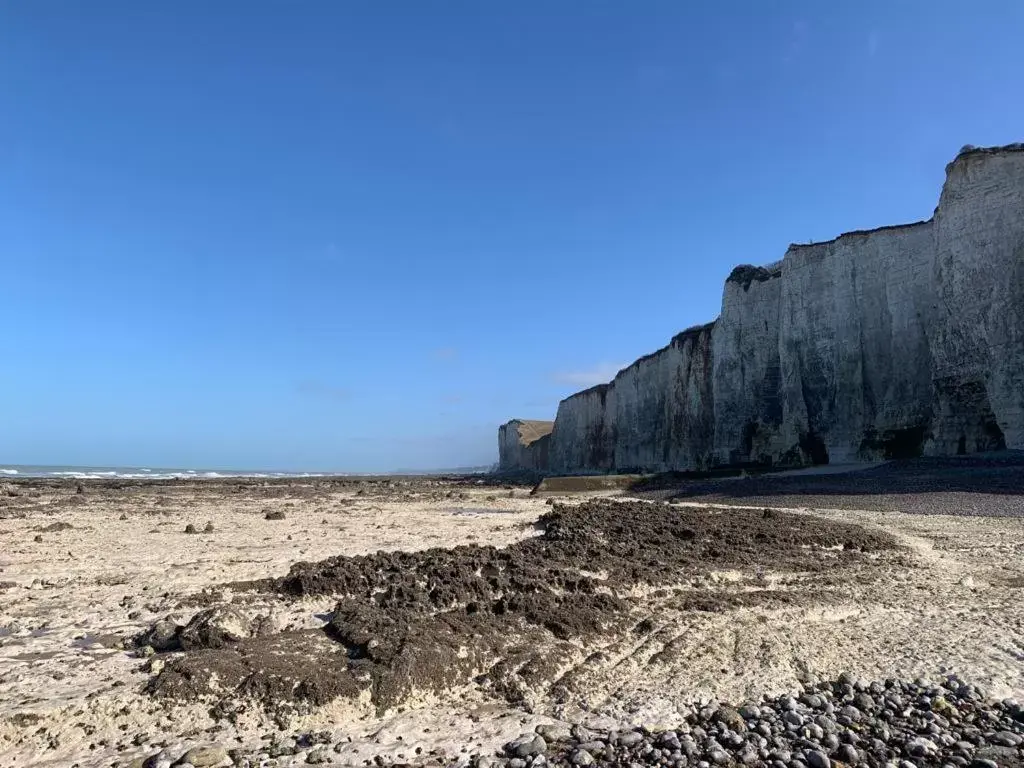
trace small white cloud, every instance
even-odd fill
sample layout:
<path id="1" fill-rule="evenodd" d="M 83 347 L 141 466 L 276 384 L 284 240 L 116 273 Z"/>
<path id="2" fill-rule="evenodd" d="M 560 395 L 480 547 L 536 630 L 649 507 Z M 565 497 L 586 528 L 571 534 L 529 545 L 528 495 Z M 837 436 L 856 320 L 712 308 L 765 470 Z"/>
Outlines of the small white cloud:
<path id="1" fill-rule="evenodd" d="M 610 363 L 600 363 L 589 369 L 554 373 L 553 377 L 554 381 L 560 384 L 582 387 L 588 387 L 611 381 L 623 366 Z"/>
<path id="2" fill-rule="evenodd" d="M 878 51 L 880 43 L 880 34 L 878 30 L 871 30 L 868 36 L 867 43 L 867 52 L 869 58 L 873 58 Z"/>

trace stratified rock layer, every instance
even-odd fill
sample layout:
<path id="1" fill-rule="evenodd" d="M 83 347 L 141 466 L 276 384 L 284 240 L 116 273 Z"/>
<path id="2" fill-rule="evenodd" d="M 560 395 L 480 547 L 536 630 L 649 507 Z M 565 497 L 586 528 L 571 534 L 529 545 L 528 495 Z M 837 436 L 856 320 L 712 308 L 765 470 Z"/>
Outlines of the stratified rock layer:
<path id="1" fill-rule="evenodd" d="M 793 465 L 967 453 L 1004 448 L 1024 448 L 1024 144 L 988 149 L 965 148 L 949 165 L 936 214 L 929 221 L 844 234 L 830 242 L 790 246 L 781 261 L 767 267 L 738 266 L 726 281 L 719 320 L 681 333 L 664 348 L 620 371 L 612 382 L 586 390 L 561 401 L 550 438 L 533 450 L 503 452 L 502 468 L 523 467 L 557 473 L 682 470 L 751 463 Z"/>

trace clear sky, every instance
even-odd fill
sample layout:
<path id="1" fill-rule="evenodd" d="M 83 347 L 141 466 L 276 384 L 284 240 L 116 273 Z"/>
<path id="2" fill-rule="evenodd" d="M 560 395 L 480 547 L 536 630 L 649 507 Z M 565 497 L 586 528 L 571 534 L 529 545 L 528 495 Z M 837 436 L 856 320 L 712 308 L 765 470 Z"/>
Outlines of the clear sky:
<path id="1" fill-rule="evenodd" d="M 828 239 L 843 231 L 928 218 L 935 207 L 946 164 L 963 144 L 994 145 L 1024 139 L 1024 2 L 893 2 L 552 2 L 168 0 L 10 0 L 0 13 L 0 462 L 363 471 L 479 464 L 496 460 L 496 426 L 511 417 L 552 418 L 559 399 L 666 343 L 675 332 L 717 316 L 723 279 L 735 264 L 777 261 L 789 242 Z"/>

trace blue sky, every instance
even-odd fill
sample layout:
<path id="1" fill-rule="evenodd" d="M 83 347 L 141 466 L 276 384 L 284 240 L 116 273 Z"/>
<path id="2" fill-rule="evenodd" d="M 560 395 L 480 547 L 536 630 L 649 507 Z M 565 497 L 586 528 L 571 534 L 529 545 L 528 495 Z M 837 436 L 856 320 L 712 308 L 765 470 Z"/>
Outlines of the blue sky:
<path id="1" fill-rule="evenodd" d="M 1024 139 L 1024 3 L 886 2 L 374 2 L 133 2 L 23 1 L 0 5 L 0 462 L 359 470 L 480 464 L 496 459 L 496 426 L 511 417 L 552 418 L 559 399 L 664 344 L 677 331 L 717 316 L 723 279 L 735 264 L 776 261 L 789 243 L 931 216 L 947 163 L 962 144 L 999 144 Z"/>

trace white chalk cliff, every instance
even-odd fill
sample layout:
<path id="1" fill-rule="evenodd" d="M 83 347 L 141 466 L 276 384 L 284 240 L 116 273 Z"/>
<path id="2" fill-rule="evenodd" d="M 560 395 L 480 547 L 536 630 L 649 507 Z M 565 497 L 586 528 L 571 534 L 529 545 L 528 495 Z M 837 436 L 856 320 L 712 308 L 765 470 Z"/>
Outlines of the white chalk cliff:
<path id="1" fill-rule="evenodd" d="M 555 473 L 688 470 L 749 463 L 789 465 L 973 452 L 1003 448 L 1024 449 L 1024 144 L 993 148 L 966 148 L 947 166 L 946 179 L 932 220 L 844 234 L 829 242 L 790 246 L 781 261 L 766 267 L 738 266 L 725 282 L 721 315 L 715 322 L 679 333 L 666 347 L 640 359 L 617 374 L 613 381 L 570 396 L 559 404 L 552 432 L 532 452 L 527 444 L 511 450 L 506 426 L 500 432 L 502 469 L 530 468 Z"/>

